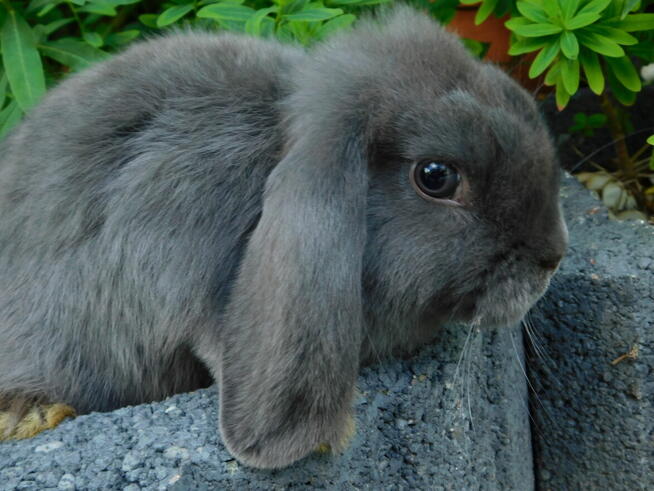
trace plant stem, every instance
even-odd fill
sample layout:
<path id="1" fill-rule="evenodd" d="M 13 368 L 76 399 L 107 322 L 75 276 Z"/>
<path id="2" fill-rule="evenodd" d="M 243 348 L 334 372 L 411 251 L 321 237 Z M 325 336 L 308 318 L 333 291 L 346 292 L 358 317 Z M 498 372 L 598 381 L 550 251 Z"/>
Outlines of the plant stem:
<path id="1" fill-rule="evenodd" d="M 636 171 L 633 160 L 629 154 L 628 148 L 626 144 L 624 128 L 618 114 L 618 110 L 606 91 L 602 95 L 601 106 L 608 119 L 608 126 L 614 142 L 619 167 L 626 179 L 630 179 L 636 176 Z"/>

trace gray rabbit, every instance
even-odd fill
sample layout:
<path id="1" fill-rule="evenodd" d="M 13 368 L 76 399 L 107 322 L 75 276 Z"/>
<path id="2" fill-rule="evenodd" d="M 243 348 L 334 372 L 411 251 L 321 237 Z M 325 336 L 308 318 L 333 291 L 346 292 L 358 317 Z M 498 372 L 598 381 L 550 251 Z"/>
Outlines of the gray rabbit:
<path id="1" fill-rule="evenodd" d="M 395 7 L 310 50 L 236 35 L 185 32 L 149 40 L 56 86 L 0 146 L 0 403 L 8 436 L 28 407 L 64 402 L 82 413 L 150 401 L 217 382 L 220 395 L 220 428 L 225 445 L 236 458 L 253 467 L 278 469 L 324 445 L 340 450 L 352 429 L 352 399 L 359 366 L 385 355 L 408 353 L 433 337 L 437 327 L 448 321 L 500 327 L 518 321 L 543 293 L 565 250 L 567 234 L 558 203 L 559 170 L 549 134 L 530 96 L 499 70 L 470 56 L 459 41 L 424 15 L 406 7 Z"/>

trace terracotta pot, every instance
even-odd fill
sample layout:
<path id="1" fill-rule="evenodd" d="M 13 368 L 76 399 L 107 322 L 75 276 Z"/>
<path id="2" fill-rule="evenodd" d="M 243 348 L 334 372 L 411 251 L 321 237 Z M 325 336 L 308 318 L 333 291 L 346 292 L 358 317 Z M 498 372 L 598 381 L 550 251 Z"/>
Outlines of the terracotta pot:
<path id="1" fill-rule="evenodd" d="M 546 93 L 550 89 L 543 86 L 542 77 L 530 79 L 527 72 L 536 53 L 532 53 L 514 58 L 508 54 L 511 32 L 503 25 L 511 17 L 507 15 L 499 18 L 491 14 L 481 25 L 475 25 L 474 21 L 478 7 L 474 5 L 462 5 L 457 8 L 456 15 L 446 28 L 462 37 L 490 44 L 485 59 L 492 61 L 502 66 L 508 73 L 525 87 L 530 90 L 543 89 Z"/>
<path id="2" fill-rule="evenodd" d="M 462 37 L 490 44 L 488 51 L 485 58 L 498 63 L 510 63 L 512 57 L 508 55 L 510 32 L 503 24 L 509 19 L 508 15 L 501 18 L 490 15 L 481 25 L 475 25 L 474 21 L 477 11 L 476 5 L 458 7 L 456 15 L 446 28 Z"/>

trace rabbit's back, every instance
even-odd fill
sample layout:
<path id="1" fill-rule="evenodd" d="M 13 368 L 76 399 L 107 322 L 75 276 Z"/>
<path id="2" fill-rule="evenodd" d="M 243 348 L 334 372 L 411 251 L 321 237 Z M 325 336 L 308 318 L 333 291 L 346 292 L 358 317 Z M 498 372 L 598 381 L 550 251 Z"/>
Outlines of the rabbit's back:
<path id="1" fill-rule="evenodd" d="M 254 227 L 260 213 L 263 185 L 281 150 L 278 102 L 288 90 L 285 74 L 302 55 L 300 51 L 252 39 L 196 33 L 183 33 L 137 45 L 121 55 L 70 78 L 53 90 L 1 146 L 0 163 L 0 393 L 28 390 L 72 403 L 79 410 L 99 409 L 158 398 L 196 385 L 195 362 L 189 356 L 185 341 L 206 324 L 215 321 L 226 296 L 247 233 Z"/>

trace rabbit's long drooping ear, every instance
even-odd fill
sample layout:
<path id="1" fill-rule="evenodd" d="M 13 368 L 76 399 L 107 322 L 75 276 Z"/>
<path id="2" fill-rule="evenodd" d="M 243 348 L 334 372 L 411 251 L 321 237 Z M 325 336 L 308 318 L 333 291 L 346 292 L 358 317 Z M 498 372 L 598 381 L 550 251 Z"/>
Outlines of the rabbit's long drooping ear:
<path id="1" fill-rule="evenodd" d="M 220 423 L 224 441 L 230 452 L 243 462 L 254 467 L 273 468 L 285 466 L 325 444 L 336 450 L 343 447 L 353 430 L 351 402 L 358 370 L 362 319 L 361 273 L 365 234 L 367 167 L 361 126 L 337 109 L 320 109 L 315 99 L 306 107 L 292 111 L 289 146 L 286 155 L 268 178 L 260 221 L 250 239 L 226 314 L 226 325 L 221 328 L 222 362 L 220 370 Z M 290 101 L 304 107 L 301 96 Z"/>

